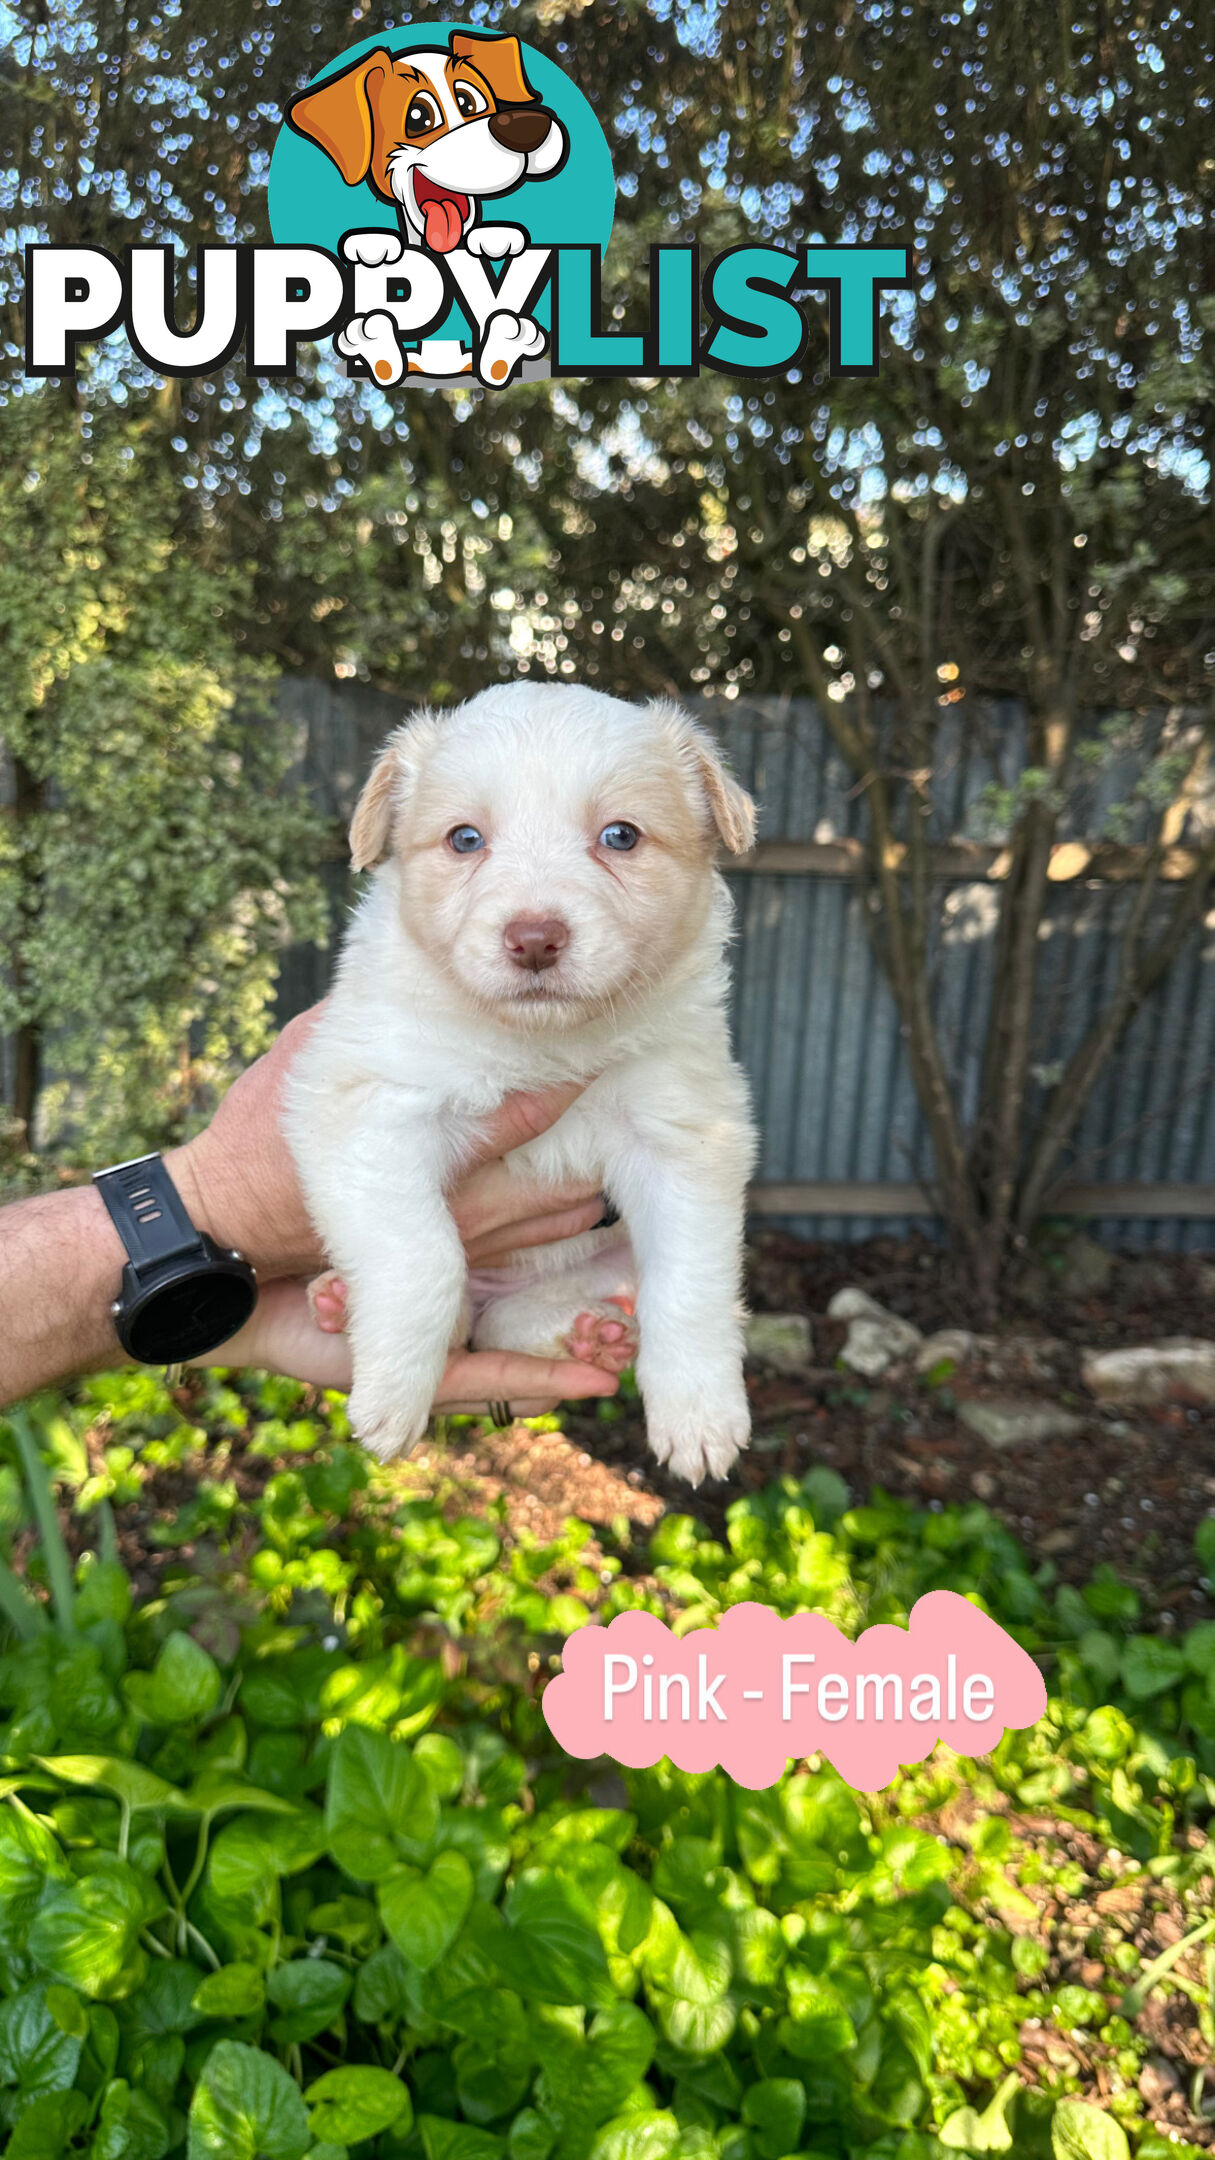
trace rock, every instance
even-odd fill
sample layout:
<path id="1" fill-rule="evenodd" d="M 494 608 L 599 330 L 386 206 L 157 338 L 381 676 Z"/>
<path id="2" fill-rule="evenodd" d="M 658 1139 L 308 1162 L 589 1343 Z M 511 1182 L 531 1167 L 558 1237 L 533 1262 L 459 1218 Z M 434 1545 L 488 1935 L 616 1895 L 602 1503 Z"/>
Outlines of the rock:
<path id="1" fill-rule="evenodd" d="M 1139 2093 L 1149 2106 L 1159 2109 L 1166 2106 L 1172 2097 L 1184 2091 L 1184 2080 L 1172 2062 L 1159 2054 L 1147 2059 L 1140 2076 L 1138 2086 Z"/>
<path id="2" fill-rule="evenodd" d="M 751 1315 L 746 1326 L 746 1354 L 748 1361 L 781 1374 L 794 1375 L 802 1373 L 812 1366 L 814 1354 L 813 1334 L 810 1321 L 805 1315 L 797 1313 Z"/>
<path id="3" fill-rule="evenodd" d="M 1115 1269 L 1112 1253 L 1085 1235 L 1079 1234 L 1069 1239 L 1063 1250 L 1057 1284 L 1059 1295 L 1076 1299 L 1102 1295 L 1109 1287 Z"/>
<path id="4" fill-rule="evenodd" d="M 957 1405 L 957 1414 L 962 1423 L 994 1448 L 1000 1451 L 1076 1437 L 1084 1428 L 1084 1419 L 1060 1406 L 1033 1400 L 1007 1398 L 983 1400 L 966 1400 Z"/>
<path id="5" fill-rule="evenodd" d="M 867 1293 L 858 1287 L 846 1286 L 836 1293 L 831 1300 L 826 1313 L 830 1319 L 849 1321 L 862 1317 L 881 1318 L 886 1316 L 886 1310 Z"/>
<path id="6" fill-rule="evenodd" d="M 1128 1349 L 1084 1354 L 1081 1371 L 1086 1386 L 1099 1400 L 1124 1404 L 1155 1405 L 1172 1401 L 1215 1403 L 1215 1342 L 1195 1338 L 1175 1337 Z"/>
<path id="7" fill-rule="evenodd" d="M 995 1498 L 998 1491 L 997 1480 L 989 1473 L 981 1471 L 973 1474 L 970 1481 L 971 1489 L 980 1500 L 988 1502 Z"/>
<path id="8" fill-rule="evenodd" d="M 891 1367 L 908 1359 L 921 1341 L 918 1329 L 892 1315 L 886 1315 L 882 1319 L 858 1318 L 852 1322 L 841 1356 L 843 1363 L 860 1376 L 871 1379 L 879 1377 Z"/>
<path id="9" fill-rule="evenodd" d="M 916 1354 L 915 1367 L 917 1373 L 924 1374 L 947 1362 L 955 1366 L 963 1366 L 974 1363 L 980 1359 L 994 1347 L 992 1339 L 979 1336 L 962 1328 L 946 1328 L 924 1338 Z"/>
<path id="10" fill-rule="evenodd" d="M 847 1338 L 841 1354 L 842 1363 L 862 1377 L 873 1379 L 880 1377 L 892 1366 L 910 1358 L 922 1342 L 921 1332 L 910 1323 L 889 1312 L 859 1288 L 847 1287 L 836 1294 L 828 1308 L 828 1317 L 849 1322 Z"/>

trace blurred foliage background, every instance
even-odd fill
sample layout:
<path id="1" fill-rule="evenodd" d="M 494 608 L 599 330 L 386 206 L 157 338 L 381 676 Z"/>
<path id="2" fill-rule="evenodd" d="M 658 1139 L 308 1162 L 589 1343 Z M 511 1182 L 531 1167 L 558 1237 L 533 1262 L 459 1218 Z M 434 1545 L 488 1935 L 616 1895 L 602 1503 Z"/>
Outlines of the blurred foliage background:
<path id="1" fill-rule="evenodd" d="M 1001 12 L 992 4 L 715 5 L 557 0 L 462 9 L 462 23 L 516 29 L 566 69 L 595 106 L 615 159 L 619 206 L 604 284 L 613 320 L 630 328 L 645 308 L 650 243 L 899 241 L 915 248 L 916 294 L 887 297 L 877 378 L 830 380 L 825 296 L 808 296 L 804 361 L 781 381 L 571 382 L 387 396 L 304 347 L 298 382 L 259 386 L 232 367 L 198 384 L 152 379 L 118 337 L 95 348 L 74 385 L 23 379 L 22 243 L 264 241 L 267 162 L 286 98 L 332 56 L 394 14 L 222 0 L 204 24 L 172 4 L 6 4 L 0 106 L 9 244 L 0 295 L 7 375 L 0 420 L 5 555 L 0 600 L 10 798 L 0 835 L 1 1028 L 15 1037 L 5 1105 L 13 1164 L 173 1137 L 260 1041 L 280 943 L 315 919 L 314 840 L 263 692 L 277 670 L 365 678 L 406 698 L 455 698 L 497 675 L 573 676 L 622 693 L 814 696 L 866 803 L 872 932 L 899 1008 L 934 1145 L 945 1220 L 988 1294 L 1010 1244 L 1029 1225 L 1103 1060 L 1206 909 L 1215 859 L 1205 809 L 1214 612 L 1210 505 L 1215 159 L 1208 155 L 1215 26 L 1203 12 L 1094 0 Z M 982 1101 L 960 1101 L 935 1029 L 928 974 L 939 899 L 927 851 L 938 727 L 960 705 L 981 727 L 1002 695 L 1030 711 L 1027 761 L 990 809 L 1008 849 Z M 1052 850 L 1075 826 L 1101 743 L 1091 716 L 1113 716 L 1139 759 L 1123 822 L 1142 849 L 1139 895 L 1095 1030 L 1042 1111 L 1030 1105 L 1030 1014 Z M 50 1035 L 70 1085 L 43 1092 Z M 1184 841 L 1188 874 L 1165 881 L 1167 851 Z"/>

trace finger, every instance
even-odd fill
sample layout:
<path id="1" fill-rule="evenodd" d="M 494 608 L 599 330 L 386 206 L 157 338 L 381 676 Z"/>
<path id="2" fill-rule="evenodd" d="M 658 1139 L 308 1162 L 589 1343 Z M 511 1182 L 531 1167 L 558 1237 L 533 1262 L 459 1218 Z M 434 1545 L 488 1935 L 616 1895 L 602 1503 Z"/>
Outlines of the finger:
<path id="1" fill-rule="evenodd" d="M 323 1332 L 313 1323 L 304 1281 L 283 1279 L 263 1286 L 254 1313 L 242 1329 L 201 1362 L 228 1367 L 257 1366 L 326 1388 L 349 1390 L 352 1375 L 349 1346 L 344 1336 Z"/>
<path id="2" fill-rule="evenodd" d="M 466 1241 L 465 1250 L 470 1261 L 483 1267 L 507 1259 L 516 1251 L 557 1242 L 580 1235 L 596 1227 L 603 1214 L 602 1194 L 596 1193 L 591 1199 L 553 1213 L 535 1216 L 526 1221 L 496 1228 Z"/>
<path id="3" fill-rule="evenodd" d="M 437 1399 L 439 1406 L 456 1401 L 574 1400 L 615 1394 L 618 1384 L 617 1377 L 571 1359 L 543 1359 L 517 1353 L 493 1351 L 480 1352 L 458 1351 L 449 1359 Z"/>
<path id="4" fill-rule="evenodd" d="M 449 1192 L 449 1206 L 463 1240 L 479 1237 L 540 1214 L 552 1213 L 588 1201 L 597 1189 L 589 1178 L 541 1183 L 520 1177 L 498 1157 L 491 1162 L 461 1177 Z"/>
<path id="5" fill-rule="evenodd" d="M 515 1093 L 509 1096 L 486 1122 L 468 1157 L 469 1167 L 490 1161 L 526 1144 L 550 1128 L 584 1091 L 586 1082 L 569 1082 L 541 1091 Z"/>

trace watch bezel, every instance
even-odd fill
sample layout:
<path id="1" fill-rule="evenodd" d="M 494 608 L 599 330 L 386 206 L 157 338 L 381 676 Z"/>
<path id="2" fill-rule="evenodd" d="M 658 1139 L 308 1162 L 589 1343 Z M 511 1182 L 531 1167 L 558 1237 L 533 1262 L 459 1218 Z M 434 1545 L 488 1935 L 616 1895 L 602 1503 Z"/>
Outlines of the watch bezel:
<path id="1" fill-rule="evenodd" d="M 255 1271 L 242 1255 L 221 1249 L 200 1232 L 201 1252 L 179 1254 L 140 1270 L 129 1260 L 123 1270 L 121 1294 L 110 1308 L 119 1340 L 126 1353 L 141 1364 L 158 1365 L 189 1362 L 210 1354 L 237 1333 L 255 1310 L 258 1295 Z M 185 1283 L 224 1285 L 229 1287 L 213 1326 L 198 1328 L 170 1345 L 150 1333 L 150 1322 L 167 1295 Z"/>

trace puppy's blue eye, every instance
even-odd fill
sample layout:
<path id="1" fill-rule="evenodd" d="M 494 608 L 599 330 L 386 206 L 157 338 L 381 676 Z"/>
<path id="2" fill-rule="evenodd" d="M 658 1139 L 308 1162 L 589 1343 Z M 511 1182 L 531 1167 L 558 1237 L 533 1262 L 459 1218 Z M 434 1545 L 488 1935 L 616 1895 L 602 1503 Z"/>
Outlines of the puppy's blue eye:
<path id="1" fill-rule="evenodd" d="M 473 826 L 465 824 L 455 827 L 447 836 L 448 845 L 458 854 L 469 854 L 483 850 L 486 843 L 481 832 Z"/>
<path id="2" fill-rule="evenodd" d="M 599 844 L 613 851 L 620 852 L 631 851 L 636 845 L 641 836 L 638 827 L 626 821 L 616 821 L 604 827 L 599 836 Z"/>

